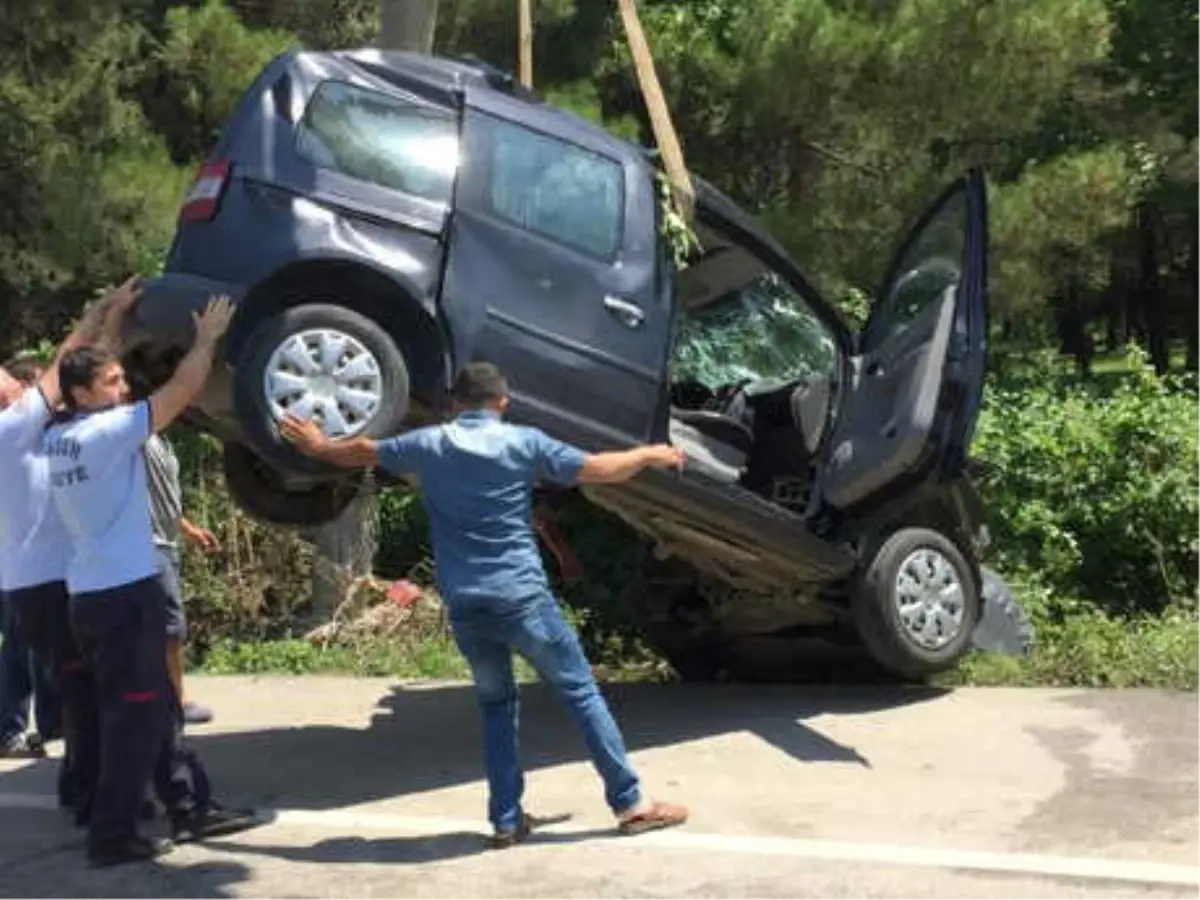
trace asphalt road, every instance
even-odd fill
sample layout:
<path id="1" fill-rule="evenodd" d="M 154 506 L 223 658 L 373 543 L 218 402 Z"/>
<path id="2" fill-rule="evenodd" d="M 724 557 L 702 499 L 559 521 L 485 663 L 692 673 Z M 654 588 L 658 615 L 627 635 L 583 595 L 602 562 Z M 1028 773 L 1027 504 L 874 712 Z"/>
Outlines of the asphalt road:
<path id="1" fill-rule="evenodd" d="M 530 811 L 574 817 L 513 851 L 485 851 L 477 719 L 469 689 L 460 685 L 406 686 L 379 680 L 193 678 L 188 689 L 217 712 L 217 721 L 190 734 L 226 802 L 260 804 L 269 820 L 257 830 L 205 846 L 182 847 L 161 862 L 93 873 L 83 865 L 82 838 L 52 806 L 53 762 L 0 761 L 0 896 L 420 897 L 796 897 L 1196 897 L 1200 888 L 1197 782 L 1197 696 L 1145 691 L 961 690 L 950 692 L 878 688 L 615 686 L 607 691 L 649 790 L 692 807 L 692 820 L 680 830 L 634 838 L 616 837 L 579 739 L 553 699 L 538 687 L 525 690 L 522 719 Z"/>

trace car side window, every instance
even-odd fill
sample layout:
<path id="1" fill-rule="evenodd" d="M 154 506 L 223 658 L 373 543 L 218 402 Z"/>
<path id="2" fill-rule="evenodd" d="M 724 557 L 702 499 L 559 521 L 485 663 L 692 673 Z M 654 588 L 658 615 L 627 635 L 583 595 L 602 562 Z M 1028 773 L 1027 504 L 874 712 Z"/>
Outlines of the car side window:
<path id="1" fill-rule="evenodd" d="M 869 346 L 875 346 L 888 335 L 905 329 L 931 306 L 942 302 L 947 290 L 957 287 L 962 277 L 966 236 L 967 198 L 964 191 L 952 196 L 915 235 L 895 264 L 891 281 L 887 288 L 868 342 Z"/>
<path id="2" fill-rule="evenodd" d="M 341 82 L 327 81 L 316 90 L 298 127 L 296 143 L 298 153 L 318 167 L 334 170 L 353 178 L 435 202 L 450 202 L 458 156 L 457 123 L 452 115 L 433 108 L 416 105 L 382 93 Z"/>
<path id="3" fill-rule="evenodd" d="M 484 202 L 491 213 L 516 225 L 604 261 L 612 261 L 620 245 L 624 202 L 623 169 L 619 162 L 556 138 L 491 116 L 481 115 L 478 122 L 489 158 Z"/>

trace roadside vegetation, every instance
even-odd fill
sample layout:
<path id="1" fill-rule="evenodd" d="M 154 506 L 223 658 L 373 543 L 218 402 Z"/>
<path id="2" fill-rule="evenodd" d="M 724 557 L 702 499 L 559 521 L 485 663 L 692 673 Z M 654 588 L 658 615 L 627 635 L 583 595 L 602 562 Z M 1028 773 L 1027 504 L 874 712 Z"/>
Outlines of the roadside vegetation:
<path id="1" fill-rule="evenodd" d="M 986 465 L 982 482 L 994 537 L 992 563 L 1015 585 L 1037 628 L 1038 647 L 1028 660 L 972 656 L 948 680 L 967 683 L 1197 686 L 1197 190 L 1196 7 L 1176 0 L 900 0 L 884 3 L 820 0 L 645 0 L 639 5 L 690 165 L 765 219 L 825 292 L 861 320 L 904 221 L 942 184 L 969 165 L 985 164 L 991 183 L 991 380 L 973 454 Z M 299 45 L 325 48 L 370 43 L 378 25 L 376 0 L 190 0 L 60 0 L 48 5 L 0 4 L 0 272 L 0 358 L 59 332 L 101 285 L 160 267 L 183 192 L 246 84 L 274 53 Z M 419 678 L 465 674 L 435 607 L 384 637 L 305 639 L 330 611 L 312 604 L 314 550 L 306 535 L 256 525 L 234 509 L 226 496 L 214 442 L 180 430 L 189 515 L 218 532 L 223 548 L 214 556 L 185 555 L 195 665 L 212 672 L 350 672 Z M 549 98 L 634 139 L 651 140 L 613 4 L 540 0 L 536 35 L 537 87 Z M 594 657 L 611 677 L 670 678 L 632 627 L 625 582 L 636 541 L 618 522 L 582 504 L 570 504 L 561 519 L 588 576 L 562 591 Z M 442 6 L 436 49 L 515 68 L 516 18 L 511 2 L 460 0 Z M 410 492 L 390 491 L 375 504 L 376 575 L 429 583 L 428 549 L 420 503 Z"/>

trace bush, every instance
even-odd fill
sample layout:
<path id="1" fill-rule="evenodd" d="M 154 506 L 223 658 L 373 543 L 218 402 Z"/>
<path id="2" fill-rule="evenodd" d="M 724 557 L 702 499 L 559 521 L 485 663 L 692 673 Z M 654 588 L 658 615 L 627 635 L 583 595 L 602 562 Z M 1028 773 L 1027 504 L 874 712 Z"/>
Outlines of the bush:
<path id="1" fill-rule="evenodd" d="M 1055 365 L 1043 362 L 989 389 L 973 453 L 987 468 L 981 484 L 1001 567 L 1039 572 L 1048 587 L 1065 597 L 1083 597 L 1116 614 L 1158 613 L 1174 605 L 1195 608 L 1197 587 L 1198 448 L 1196 393 L 1177 382 L 1156 378 L 1136 350 L 1131 359 L 1131 371 L 1110 392 L 1070 379 Z"/>
<path id="2" fill-rule="evenodd" d="M 1173 605 L 1157 616 L 1143 614 L 1126 617 L 1110 614 L 1088 601 L 1060 596 L 1034 573 L 1008 573 L 1009 579 L 1034 623 L 1038 640 L 1032 654 L 1025 659 L 979 653 L 966 658 L 958 669 L 940 679 L 943 684 L 1068 686 L 1089 687 L 1153 687 L 1195 690 L 1198 685 L 1198 658 L 1200 639 L 1195 610 Z"/>

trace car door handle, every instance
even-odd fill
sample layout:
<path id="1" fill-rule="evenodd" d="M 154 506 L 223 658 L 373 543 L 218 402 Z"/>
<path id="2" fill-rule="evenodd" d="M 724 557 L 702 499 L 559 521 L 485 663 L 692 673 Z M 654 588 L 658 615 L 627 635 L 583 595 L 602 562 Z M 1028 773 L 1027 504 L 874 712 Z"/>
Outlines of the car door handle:
<path id="1" fill-rule="evenodd" d="M 640 327 L 645 318 L 645 312 L 635 303 L 610 295 L 605 295 L 604 300 L 605 307 L 617 315 L 626 325 L 632 328 Z"/>

